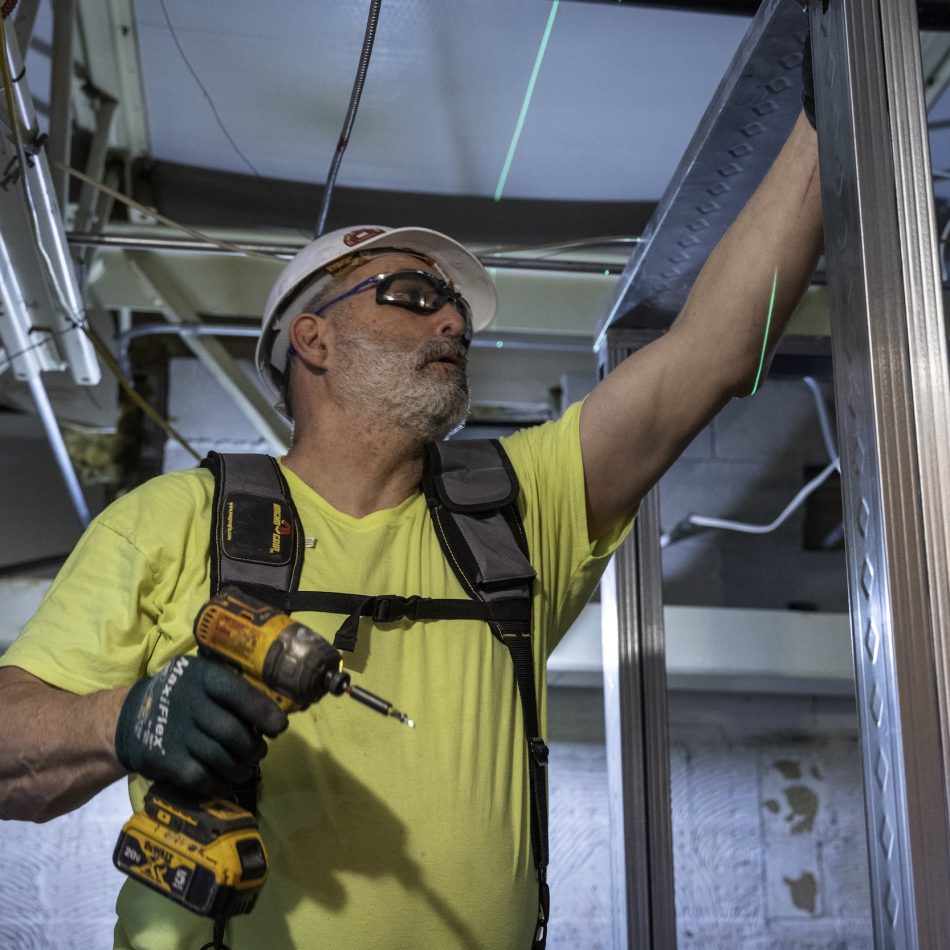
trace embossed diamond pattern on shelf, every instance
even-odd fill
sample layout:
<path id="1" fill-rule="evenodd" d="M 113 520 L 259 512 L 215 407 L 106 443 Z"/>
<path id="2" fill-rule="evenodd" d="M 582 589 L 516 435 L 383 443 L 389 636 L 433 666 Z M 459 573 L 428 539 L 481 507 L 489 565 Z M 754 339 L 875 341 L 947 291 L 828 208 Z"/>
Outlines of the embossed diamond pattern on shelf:
<path id="1" fill-rule="evenodd" d="M 866 450 L 862 441 L 858 438 L 855 448 L 853 462 L 853 470 L 856 476 L 860 477 L 863 473 L 866 461 Z"/>
<path id="2" fill-rule="evenodd" d="M 884 708 L 884 702 L 880 692 L 875 684 L 872 688 L 872 693 L 870 703 L 871 711 L 876 725 L 879 729 L 882 723 Z"/>
<path id="3" fill-rule="evenodd" d="M 862 537 L 867 537 L 867 530 L 870 518 L 870 511 L 868 503 L 865 499 L 861 499 L 858 514 L 858 528 Z"/>
<path id="4" fill-rule="evenodd" d="M 880 636 L 873 619 L 869 619 L 865 634 L 865 646 L 869 660 L 872 664 L 876 662 L 877 658 L 880 641 Z"/>
<path id="5" fill-rule="evenodd" d="M 886 815 L 882 820 L 880 829 L 879 842 L 886 856 L 890 858 L 894 842 L 894 835 Z"/>
<path id="6" fill-rule="evenodd" d="M 802 59 L 802 55 L 800 52 L 787 55 L 779 60 L 779 64 L 785 69 L 788 70 L 797 68 L 801 65 Z"/>
<path id="7" fill-rule="evenodd" d="M 889 764 L 886 756 L 883 750 L 879 751 L 877 762 L 875 768 L 875 777 L 882 792 L 886 788 L 889 776 Z"/>
<path id="8" fill-rule="evenodd" d="M 792 86 L 792 81 L 785 77 L 778 77 L 768 83 L 765 88 L 773 94 L 777 94 L 788 89 Z"/>
<path id="9" fill-rule="evenodd" d="M 900 902 L 892 886 L 889 884 L 886 902 L 886 911 L 892 928 L 896 926 L 899 915 L 900 907 Z"/>
<path id="10" fill-rule="evenodd" d="M 861 577 L 861 586 L 866 598 L 870 599 L 874 588 L 874 570 L 870 560 L 866 558 L 863 565 Z"/>

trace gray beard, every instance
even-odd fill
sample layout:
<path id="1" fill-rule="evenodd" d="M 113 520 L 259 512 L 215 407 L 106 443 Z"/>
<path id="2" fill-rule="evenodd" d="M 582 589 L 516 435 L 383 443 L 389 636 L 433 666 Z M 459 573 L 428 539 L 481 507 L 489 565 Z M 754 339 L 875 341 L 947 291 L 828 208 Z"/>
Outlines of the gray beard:
<path id="1" fill-rule="evenodd" d="M 466 347 L 458 338 L 450 337 L 432 340 L 415 349 L 402 351 L 353 329 L 345 318 L 338 323 L 336 340 L 339 363 L 336 387 L 341 404 L 374 417 L 384 424 L 399 427 L 420 443 L 439 440 L 462 425 L 469 412 L 470 398 L 467 376 L 462 366 L 432 371 L 426 365 L 447 355 L 465 359 Z"/>

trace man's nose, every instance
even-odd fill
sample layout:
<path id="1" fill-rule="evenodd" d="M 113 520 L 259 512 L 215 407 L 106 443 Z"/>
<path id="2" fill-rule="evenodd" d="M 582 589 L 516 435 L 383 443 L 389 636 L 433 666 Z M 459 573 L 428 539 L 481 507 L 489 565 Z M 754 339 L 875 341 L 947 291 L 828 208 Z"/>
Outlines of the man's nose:
<path id="1" fill-rule="evenodd" d="M 446 302 L 435 314 L 437 334 L 463 337 L 466 332 L 466 321 L 454 305 L 450 302 Z"/>

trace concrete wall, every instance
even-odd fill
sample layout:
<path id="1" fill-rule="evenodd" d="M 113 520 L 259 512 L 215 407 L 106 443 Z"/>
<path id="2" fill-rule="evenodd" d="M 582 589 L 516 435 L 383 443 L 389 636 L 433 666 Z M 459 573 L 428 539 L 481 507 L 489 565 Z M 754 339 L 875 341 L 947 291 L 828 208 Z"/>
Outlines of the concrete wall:
<path id="1" fill-rule="evenodd" d="M 872 941 L 861 774 L 853 702 L 844 699 L 684 692 L 670 693 L 671 780 L 678 948 L 687 950 L 871 950 Z M 557 949 L 615 950 L 611 935 L 606 777 L 601 693 L 593 689 L 553 689 L 551 697 L 551 863 L 552 917 L 550 945 Z"/>

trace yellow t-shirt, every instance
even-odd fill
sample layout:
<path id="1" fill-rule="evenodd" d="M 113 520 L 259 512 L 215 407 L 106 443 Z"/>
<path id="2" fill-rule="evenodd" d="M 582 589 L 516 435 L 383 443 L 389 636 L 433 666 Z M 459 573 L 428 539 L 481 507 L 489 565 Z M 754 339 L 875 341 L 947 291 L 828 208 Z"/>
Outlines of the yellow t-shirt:
<path id="1" fill-rule="evenodd" d="M 232 919 L 225 939 L 232 950 L 349 946 L 390 950 L 530 948 L 538 894 L 530 840 L 528 780 L 521 708 L 509 653 L 480 621 L 398 622 L 376 625 L 364 617 L 355 653 L 345 659 L 354 681 L 390 700 L 417 722 L 412 731 L 347 699 L 330 697 L 290 718 L 290 728 L 269 746 L 258 805 L 271 874 L 251 914 Z M 0 663 L 19 666 L 56 686 L 79 693 L 125 684 L 157 671 L 171 657 L 194 650 L 192 620 L 209 594 L 208 537 L 213 484 L 209 472 L 192 470 L 162 475 L 117 501 L 89 527 L 33 618 Z M 586 602 L 628 524 L 593 546 L 588 544 L 577 404 L 558 421 L 517 433 L 504 441 L 521 486 L 521 511 L 536 572 L 533 633 L 540 720 L 546 723 L 545 659 Z M 466 597 L 440 550 L 421 492 L 397 506 L 356 519 L 336 510 L 284 468 L 306 536 L 316 540 L 307 552 L 299 589 L 460 598 Z M 116 947 L 193 950 L 210 939 L 210 923 L 130 880 L 117 901 Z M 331 640 L 343 616 L 300 612 L 295 617 Z M 138 808 L 145 783 L 133 780 L 132 799 Z"/>

